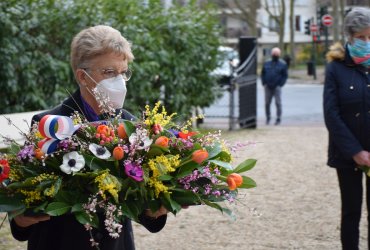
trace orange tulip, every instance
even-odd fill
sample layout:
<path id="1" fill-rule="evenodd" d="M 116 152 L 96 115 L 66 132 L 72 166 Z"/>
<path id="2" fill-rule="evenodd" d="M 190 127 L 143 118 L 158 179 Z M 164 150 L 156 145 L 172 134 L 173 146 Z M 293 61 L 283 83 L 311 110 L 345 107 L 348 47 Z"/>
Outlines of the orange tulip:
<path id="1" fill-rule="evenodd" d="M 35 149 L 34 153 L 36 158 L 39 160 L 42 160 L 43 159 L 45 154 L 43 152 L 40 148 L 36 148 L 38 149 Z"/>
<path id="2" fill-rule="evenodd" d="M 123 147 L 118 146 L 114 148 L 113 153 L 113 158 L 117 160 L 119 160 L 123 159 L 124 155 L 124 151 Z"/>
<path id="3" fill-rule="evenodd" d="M 200 149 L 202 150 L 197 150 L 193 152 L 192 156 L 192 160 L 197 163 L 199 164 L 201 163 L 208 158 L 208 152 L 206 150 Z"/>
<path id="4" fill-rule="evenodd" d="M 229 187 L 230 190 L 234 190 L 238 187 L 242 185 L 243 181 L 243 180 L 242 176 L 236 173 L 231 173 L 233 174 L 228 175 L 227 179 L 227 183 Z"/>
<path id="5" fill-rule="evenodd" d="M 169 139 L 169 138 L 165 136 L 161 136 L 157 138 L 155 142 L 155 146 L 156 145 L 167 148 L 168 147 Z"/>
<path id="6" fill-rule="evenodd" d="M 126 133 L 124 125 L 122 124 L 123 123 L 119 124 L 117 131 L 118 133 L 118 137 L 122 139 L 127 138 L 127 133 Z"/>

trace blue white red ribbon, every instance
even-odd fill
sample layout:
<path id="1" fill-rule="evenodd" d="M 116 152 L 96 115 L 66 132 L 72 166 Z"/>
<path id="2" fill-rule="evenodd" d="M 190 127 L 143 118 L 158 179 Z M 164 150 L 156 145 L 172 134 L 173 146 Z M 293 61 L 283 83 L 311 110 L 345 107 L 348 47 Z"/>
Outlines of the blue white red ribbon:
<path id="1" fill-rule="evenodd" d="M 79 125 L 74 126 L 71 118 L 65 116 L 53 115 L 46 115 L 40 120 L 38 129 L 40 133 L 45 139 L 41 140 L 38 145 L 45 154 L 49 154 L 55 151 L 60 140 L 62 140 L 71 137 L 76 130 L 81 126 Z"/>

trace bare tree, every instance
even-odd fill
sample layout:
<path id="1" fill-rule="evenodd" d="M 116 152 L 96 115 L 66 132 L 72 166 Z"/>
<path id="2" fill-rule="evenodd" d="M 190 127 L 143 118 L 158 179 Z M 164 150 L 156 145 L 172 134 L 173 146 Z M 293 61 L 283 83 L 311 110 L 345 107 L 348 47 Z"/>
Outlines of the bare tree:
<path id="1" fill-rule="evenodd" d="M 285 17 L 286 11 L 285 0 L 265 0 L 265 5 L 264 7 L 267 12 L 268 13 L 270 18 L 274 20 L 278 25 L 278 31 L 279 39 L 278 43 L 280 48 L 283 48 L 284 46 L 285 25 Z"/>
<path id="2" fill-rule="evenodd" d="M 257 21 L 257 10 L 260 6 L 260 1 L 258 0 L 251 0 L 247 1 L 243 0 L 216 0 L 215 2 L 221 7 L 221 11 L 225 12 L 224 13 L 224 14 L 232 16 L 232 17 L 243 21 L 247 24 L 249 33 L 249 35 L 256 36 L 258 35 L 257 26 L 256 27 Z M 226 12 L 226 8 L 228 11 L 230 12 Z"/>

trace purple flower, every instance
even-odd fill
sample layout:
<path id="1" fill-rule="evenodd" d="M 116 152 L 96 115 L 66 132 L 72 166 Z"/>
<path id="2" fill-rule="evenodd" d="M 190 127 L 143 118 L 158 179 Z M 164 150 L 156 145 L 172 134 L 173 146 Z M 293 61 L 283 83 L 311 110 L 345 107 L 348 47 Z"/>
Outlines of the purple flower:
<path id="1" fill-rule="evenodd" d="M 144 174 L 142 169 L 141 166 L 131 162 L 127 162 L 125 165 L 125 173 L 130 177 L 136 181 L 142 181 L 143 179 L 143 174 Z"/>
<path id="2" fill-rule="evenodd" d="M 178 138 L 179 131 L 172 129 L 167 130 L 174 135 L 174 136 Z"/>
<path id="3" fill-rule="evenodd" d="M 18 152 L 17 157 L 20 160 L 27 160 L 27 159 L 31 161 L 32 161 L 32 160 L 34 156 L 34 146 L 32 145 L 27 145 Z"/>

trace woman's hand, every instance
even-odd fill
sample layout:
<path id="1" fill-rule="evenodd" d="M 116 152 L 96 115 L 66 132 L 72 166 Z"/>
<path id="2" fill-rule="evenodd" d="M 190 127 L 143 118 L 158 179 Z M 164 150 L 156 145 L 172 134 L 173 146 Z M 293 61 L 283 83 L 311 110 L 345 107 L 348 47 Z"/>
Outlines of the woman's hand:
<path id="1" fill-rule="evenodd" d="M 22 214 L 20 215 L 18 215 L 15 217 L 14 218 L 15 223 L 20 227 L 24 227 L 22 228 L 28 227 L 34 224 L 36 224 L 42 221 L 46 221 L 50 219 L 50 217 L 49 215 L 31 216 L 25 216 Z"/>
<path id="2" fill-rule="evenodd" d="M 353 159 L 358 165 L 363 166 L 369 166 L 370 168 L 370 153 L 368 151 L 362 150 L 364 151 L 361 151 L 355 155 L 354 154 Z"/>
<path id="3" fill-rule="evenodd" d="M 150 209 L 147 209 L 145 212 L 145 216 L 150 217 L 154 218 L 152 219 L 157 219 L 159 217 L 168 213 L 168 210 L 163 206 L 161 206 L 160 209 L 153 213 Z"/>

